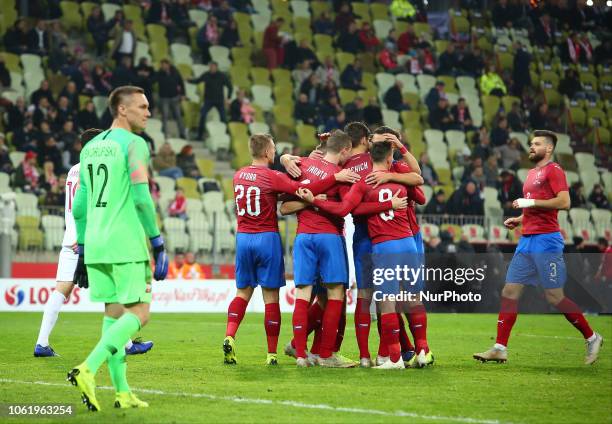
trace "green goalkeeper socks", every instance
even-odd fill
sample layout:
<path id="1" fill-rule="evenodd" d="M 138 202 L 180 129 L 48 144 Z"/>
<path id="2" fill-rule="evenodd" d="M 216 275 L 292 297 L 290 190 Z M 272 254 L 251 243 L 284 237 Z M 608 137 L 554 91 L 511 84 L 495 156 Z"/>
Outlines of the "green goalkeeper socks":
<path id="1" fill-rule="evenodd" d="M 95 374 L 101 365 L 113 355 L 124 349 L 127 342 L 140 328 L 140 321 L 138 317 L 132 313 L 126 312 L 114 323 L 109 326 L 92 352 L 90 353 L 85 362 L 90 371 Z"/>
<path id="2" fill-rule="evenodd" d="M 119 349 L 119 351 L 108 359 L 108 364 L 109 372 L 112 383 L 116 390 L 116 392 L 129 392 L 130 390 L 127 380 L 127 369 L 125 349 Z M 104 316 L 103 322 L 102 333 L 103 335 L 117 320 L 115 318 Z"/>

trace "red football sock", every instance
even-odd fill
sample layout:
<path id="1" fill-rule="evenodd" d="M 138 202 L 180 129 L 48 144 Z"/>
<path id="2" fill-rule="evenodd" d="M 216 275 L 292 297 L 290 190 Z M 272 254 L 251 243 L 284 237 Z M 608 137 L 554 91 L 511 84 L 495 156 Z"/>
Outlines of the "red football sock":
<path id="1" fill-rule="evenodd" d="M 556 306 L 557 309 L 564 314 L 565 318 L 577 329 L 581 332 L 584 338 L 587 339 L 593 335 L 593 331 L 584 316 L 579 306 L 574 303 L 573 301 L 566 297 L 564 297 Z"/>
<path id="2" fill-rule="evenodd" d="M 321 325 L 314 330 L 314 334 L 312 343 L 310 351 L 312 354 L 319 355 L 320 353 L 321 346 L 322 330 Z"/>
<path id="3" fill-rule="evenodd" d="M 306 358 L 306 352 L 305 354 L 307 339 L 308 317 L 308 312 L 309 302 L 302 299 L 296 299 L 295 307 L 292 321 L 293 327 L 294 340 L 297 358 Z"/>
<path id="4" fill-rule="evenodd" d="M 346 325 L 346 303 L 345 305 L 344 303 L 342 312 L 340 318 L 337 335 L 335 343 L 334 352 L 339 352 L 343 341 Z"/>
<path id="5" fill-rule="evenodd" d="M 399 312 L 398 315 L 398 321 L 400 333 L 399 334 L 399 338 L 402 352 L 410 351 L 414 351 L 414 347 L 411 342 L 406 330 L 403 317 Z"/>
<path id="6" fill-rule="evenodd" d="M 377 328 L 379 336 L 378 356 L 384 357 L 388 357 L 389 353 L 387 344 L 383 341 L 382 328 L 382 315 L 379 313 L 377 313 Z"/>
<path id="7" fill-rule="evenodd" d="M 367 299 L 357 298 L 354 320 L 355 320 L 355 328 L 357 341 L 360 353 L 360 358 L 370 358 L 368 341 L 370 332 L 371 318 L 369 308 L 369 302 Z"/>
<path id="8" fill-rule="evenodd" d="M 307 337 L 314 331 L 321 326 L 322 319 L 323 315 L 323 310 L 319 304 L 316 301 L 309 305 L 308 312 L 308 324 Z M 295 342 L 293 338 L 291 341 L 291 346 L 295 349 Z M 316 338 L 316 332 L 315 335 Z"/>
<path id="9" fill-rule="evenodd" d="M 343 301 L 341 300 L 328 299 L 324 313 L 323 320 L 320 354 L 321 358 L 328 358 L 332 355 L 338 330 L 338 327 L 343 306 Z"/>
<path id="10" fill-rule="evenodd" d="M 279 303 L 271 303 L 265 305 L 265 310 L 264 323 L 267 339 L 268 349 L 268 353 L 276 353 L 277 351 L 278 339 L 280 331 L 281 319 L 280 308 Z"/>
<path id="11" fill-rule="evenodd" d="M 498 317 L 498 322 L 496 343 L 505 346 L 507 346 L 511 331 L 516 321 L 518 308 L 518 300 L 501 297 L 500 311 Z"/>
<path id="12" fill-rule="evenodd" d="M 408 318 L 410 330 L 413 335 L 417 354 L 422 350 L 424 350 L 426 354 L 429 350 L 427 340 L 427 317 L 424 305 L 418 305 L 409 309 Z"/>
<path id="13" fill-rule="evenodd" d="M 235 338 L 236 333 L 241 322 L 245 314 L 246 309 L 248 302 L 244 299 L 240 297 L 236 296 L 229 305 L 228 310 L 228 315 L 226 331 L 226 337 L 230 336 Z"/>
<path id="14" fill-rule="evenodd" d="M 400 331 L 399 326 L 398 315 L 395 313 L 386 313 L 381 316 L 382 324 L 382 337 L 383 341 L 388 347 L 389 354 L 391 361 L 396 362 L 401 358 L 401 349 L 399 335 Z"/>

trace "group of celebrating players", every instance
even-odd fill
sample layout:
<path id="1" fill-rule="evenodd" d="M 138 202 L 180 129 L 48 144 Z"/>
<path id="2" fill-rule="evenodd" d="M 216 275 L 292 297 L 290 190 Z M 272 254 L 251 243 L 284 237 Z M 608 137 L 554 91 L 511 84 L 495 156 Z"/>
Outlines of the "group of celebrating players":
<path id="1" fill-rule="evenodd" d="M 281 322 L 278 290 L 285 285 L 284 259 L 277 219 L 277 202 L 283 215 L 296 213 L 298 224 L 293 253 L 296 299 L 292 322 L 293 338 L 284 348 L 286 354 L 295 357 L 297 367 L 319 366 L 336 368 L 371 367 L 378 369 L 422 368 L 435 362 L 427 341 L 427 313 L 417 295 L 401 305 L 391 300 L 378 301 L 375 290 L 391 296 L 402 290 L 417 294 L 426 289 L 422 278 L 408 285 L 392 280 L 374 288 L 371 271 L 378 261 L 420 268 L 424 263 L 424 248 L 414 207 L 425 202 L 418 162 L 404 146 L 399 132 L 384 126 L 372 131 L 357 121 L 322 137 L 320 146 L 306 159 L 287 155 L 280 158 L 287 174 L 269 169 L 275 158 L 275 143 L 269 134 L 253 134 L 248 141 L 253 163 L 237 171 L 233 178 L 238 228 L 236 238 L 236 295 L 229 305 L 223 352 L 225 364 L 236 364 L 236 335 L 255 287 L 261 286 L 265 305 L 264 323 L 268 346 L 267 365 L 278 365 L 277 351 Z M 109 130 L 87 130 L 81 137 L 84 145 L 78 166 L 71 168 L 66 189 L 66 231 L 58 267 L 57 289 L 46 306 L 34 357 L 56 356 L 48 341 L 60 309 L 76 285 L 88 289 L 92 301 L 105 303 L 101 338 L 84 362 L 70 370 L 67 379 L 78 388 L 84 404 L 93 412 L 101 409 L 95 394 L 95 373 L 106 362 L 116 391 L 115 408 L 148 407 L 130 391 L 126 374 L 126 354 L 145 353 L 153 344 L 130 341 L 148 321 L 152 279 L 163 280 L 168 272 L 168 262 L 148 184 L 149 149 L 140 135 L 150 115 L 143 89 L 126 85 L 111 92 L 108 104 L 114 119 Z M 516 200 L 513 207 L 523 209 L 523 215 L 503 222 L 508 229 L 523 225 L 523 233 L 507 273 L 498 321 L 496 344 L 491 349 L 473 356 L 480 361 L 506 362 L 508 338 L 517 317 L 517 305 L 524 285 L 541 285 L 547 298 L 584 336 L 586 343 L 585 364 L 594 363 L 604 339 L 590 328 L 579 307 L 563 294 L 566 273 L 556 211 L 571 206 L 564 172 L 552 159 L 557 135 L 546 130 L 535 131 L 530 143 L 529 157 L 536 167 L 529 172 L 523 188 L 524 197 Z M 350 213 L 355 223 L 352 247 L 358 291 L 354 320 L 360 359 L 357 363 L 340 354 L 346 323 L 346 292 L 349 280 L 348 263 L 343 217 Z M 376 359 L 372 362 L 369 347 L 372 300 L 377 300 L 379 343 Z M 147 239 L 153 250 L 155 270 L 152 274 Z M 413 346 L 405 326 L 404 314 L 414 341 Z M 307 349 L 308 336 L 314 332 L 311 348 Z M 394 160 L 394 150 L 402 159 Z"/>

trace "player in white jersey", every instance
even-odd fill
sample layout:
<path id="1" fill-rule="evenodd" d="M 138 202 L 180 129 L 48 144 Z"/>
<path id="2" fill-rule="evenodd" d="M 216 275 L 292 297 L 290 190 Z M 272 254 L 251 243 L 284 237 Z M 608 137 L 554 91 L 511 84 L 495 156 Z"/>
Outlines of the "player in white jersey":
<path id="1" fill-rule="evenodd" d="M 39 333 L 34 352 L 34 357 L 45 357 L 58 356 L 49 344 L 49 336 L 56 323 L 62 305 L 67 302 L 74 288 L 73 277 L 77 265 L 78 255 L 76 251 L 77 247 L 76 225 L 72 213 L 73 202 L 79 183 L 79 176 L 80 164 L 76 164 L 69 171 L 66 179 L 65 194 L 65 231 L 60 252 L 56 277 L 56 286 L 46 303 Z M 126 354 L 136 354 L 145 353 L 153 347 L 153 341 L 142 342 L 137 340 L 128 342 L 126 349 Z M 83 146 L 102 131 L 98 129 L 88 129 L 81 134 L 80 139 Z"/>

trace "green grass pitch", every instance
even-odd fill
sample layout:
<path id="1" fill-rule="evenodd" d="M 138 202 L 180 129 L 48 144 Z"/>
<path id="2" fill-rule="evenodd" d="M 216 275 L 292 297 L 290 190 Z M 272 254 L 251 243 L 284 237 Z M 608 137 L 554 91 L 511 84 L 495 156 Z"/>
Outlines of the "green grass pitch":
<path id="1" fill-rule="evenodd" d="M 225 314 L 156 314 L 140 336 L 156 341 L 154 349 L 146 355 L 128 357 L 128 377 L 132 387 L 142 399 L 151 403 L 147 410 L 117 410 L 112 407 L 114 397 L 106 367 L 102 367 L 97 378 L 98 394 L 103 410 L 95 414 L 87 411 L 80 401 L 77 391 L 65 381 L 66 372 L 84 359 L 97 340 L 101 327 L 101 316 L 97 314 L 61 313 L 51 341 L 60 358 L 33 358 L 32 353 L 41 317 L 41 313 L 2 313 L 0 319 L 0 404 L 62 404 L 73 404 L 77 415 L 71 418 L 0 418 L 0 422 L 132 423 L 261 422 L 299 423 L 452 422 L 475 423 L 499 422 L 522 423 L 612 423 L 612 345 L 604 345 L 599 361 L 593 366 L 583 366 L 584 344 L 576 330 L 559 315 L 520 315 L 510 341 L 510 355 L 508 364 L 480 363 L 471 358 L 472 353 L 484 350 L 494 343 L 496 315 L 478 315 L 430 314 L 428 330 L 429 341 L 436 359 L 435 365 L 426 369 L 382 371 L 367 369 L 296 369 L 293 359 L 280 354 L 279 367 L 264 366 L 266 350 L 262 314 L 247 314 L 239 330 L 237 340 L 238 366 L 223 366 L 221 348 L 225 326 Z M 612 341 L 612 316 L 587 318 L 608 342 Z M 358 353 L 350 314 L 342 353 L 357 360 Z M 279 352 L 290 338 L 291 316 L 284 313 Z M 377 342 L 373 333 L 369 348 L 375 353 Z"/>

